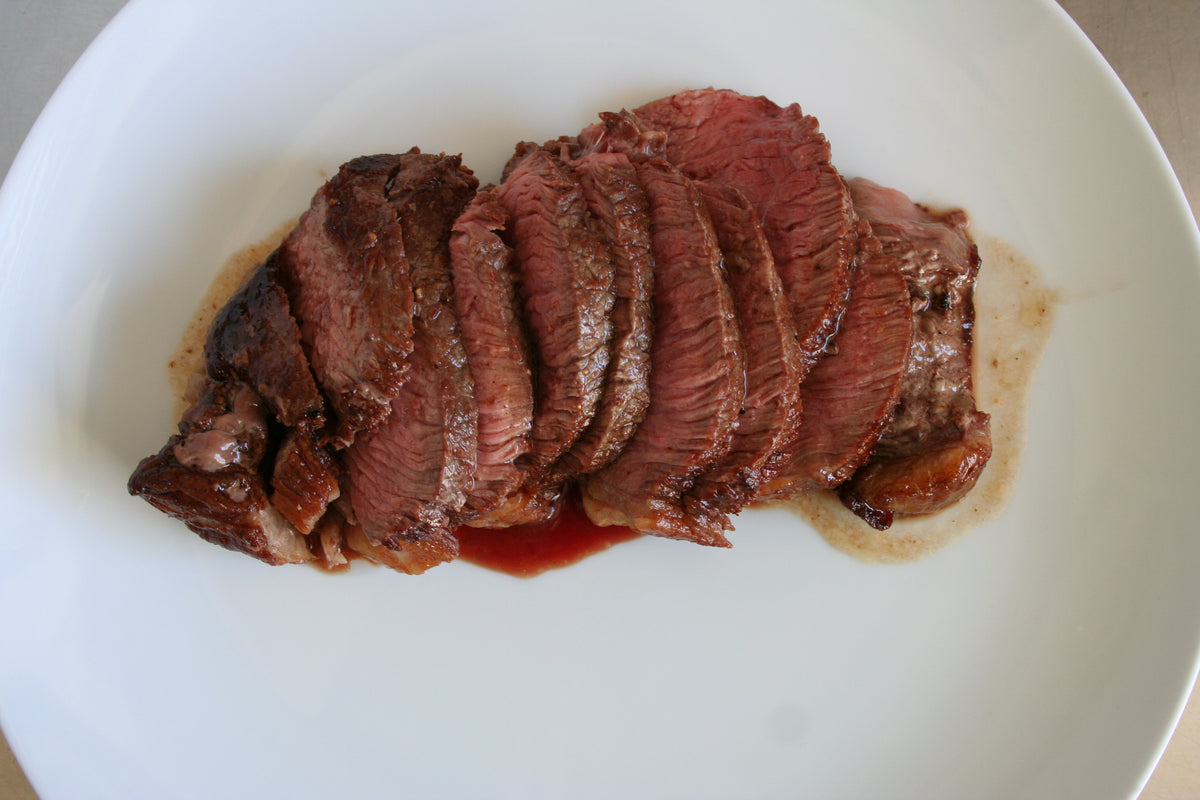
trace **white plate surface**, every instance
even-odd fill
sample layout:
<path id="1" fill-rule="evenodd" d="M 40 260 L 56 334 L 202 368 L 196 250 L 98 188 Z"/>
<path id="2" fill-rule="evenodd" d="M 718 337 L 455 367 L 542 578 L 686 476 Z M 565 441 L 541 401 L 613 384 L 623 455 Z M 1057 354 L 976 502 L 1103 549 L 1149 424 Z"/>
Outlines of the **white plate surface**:
<path id="1" fill-rule="evenodd" d="M 1124 88 L 1053 3 L 857 0 L 834 3 L 570 2 L 547 6 L 450 0 L 423 4 L 134 1 L 83 56 L 39 119 L 0 194 L 0 438 L 9 453 L 0 466 L 0 705 L 4 730 L 41 798 L 386 797 L 461 798 L 1133 798 L 1162 748 L 1194 676 L 1200 625 L 1200 545 L 1195 524 L 1200 284 L 1198 233 L 1164 157 Z M 208 545 L 124 491 L 128 472 L 173 429 L 164 363 L 203 290 L 228 256 L 302 210 L 325 175 L 356 154 L 410 148 L 459 152 L 484 180 L 493 179 L 514 142 L 576 131 L 598 112 L 709 84 L 799 103 L 820 118 L 840 169 L 896 186 L 925 201 L 966 206 L 977 228 L 1022 250 L 1064 294 L 1057 327 L 1032 392 L 1026 460 L 1004 515 L 939 554 L 910 566 L 868 567 L 835 551 L 785 512 L 745 514 L 730 552 L 646 539 L 528 582 L 456 563 L 416 579 L 362 566 L 332 578 L 309 568 L 271 568 Z"/>

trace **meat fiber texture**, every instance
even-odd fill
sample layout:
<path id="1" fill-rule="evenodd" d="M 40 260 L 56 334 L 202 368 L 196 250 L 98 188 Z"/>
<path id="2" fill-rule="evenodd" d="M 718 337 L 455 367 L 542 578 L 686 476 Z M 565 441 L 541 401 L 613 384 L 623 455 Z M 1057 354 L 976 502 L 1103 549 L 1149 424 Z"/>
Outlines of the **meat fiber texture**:
<path id="1" fill-rule="evenodd" d="M 332 569 L 358 557 L 413 574 L 457 557 L 456 526 L 499 527 L 554 519 L 568 490 L 577 486 L 591 521 L 711 546 L 728 546 L 735 516 L 750 503 L 833 489 L 868 524 L 884 530 L 895 517 L 932 513 L 969 492 L 991 453 L 987 419 L 971 396 L 972 293 L 979 263 L 962 211 L 934 213 L 893 190 L 839 175 L 817 120 L 799 109 L 726 90 L 685 91 L 629 110 L 601 113 L 599 123 L 544 144 L 519 143 L 498 184 L 481 187 L 459 157 L 412 152 L 353 158 L 319 191 L 295 228 L 219 312 L 207 336 L 203 389 L 163 448 L 137 465 L 128 488 L 211 542 L 272 564 L 310 562 Z"/>

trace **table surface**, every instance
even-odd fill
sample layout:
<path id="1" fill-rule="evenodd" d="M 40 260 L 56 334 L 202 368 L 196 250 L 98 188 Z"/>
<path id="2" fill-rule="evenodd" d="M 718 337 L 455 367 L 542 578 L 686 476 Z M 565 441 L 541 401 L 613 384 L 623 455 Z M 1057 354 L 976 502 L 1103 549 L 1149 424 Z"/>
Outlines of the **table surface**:
<path id="1" fill-rule="evenodd" d="M 1156 133 L 1181 182 L 1194 214 L 1200 217 L 1200 44 L 1200 3 L 1195 0 L 1059 0 L 1062 5 L 1106 57 L 1130 91 Z M 0 173 L 5 173 L 37 115 L 79 54 L 123 4 L 125 0 L 0 0 L 0 141 Z M 1169 800 L 1200 797 L 1200 696 L 1195 692 L 1165 753 L 1141 796 L 1141 800 Z M 0 734 L 0 797 L 15 800 L 36 800 L 36 796 Z"/>

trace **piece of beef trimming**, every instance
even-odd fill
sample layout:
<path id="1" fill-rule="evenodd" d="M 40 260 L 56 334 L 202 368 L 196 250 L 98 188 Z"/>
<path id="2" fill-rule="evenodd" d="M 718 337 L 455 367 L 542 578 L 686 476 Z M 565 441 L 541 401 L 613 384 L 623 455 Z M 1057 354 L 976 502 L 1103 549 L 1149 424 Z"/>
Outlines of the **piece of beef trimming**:
<path id="1" fill-rule="evenodd" d="M 968 217 L 959 208 L 942 213 L 914 203 L 902 193 L 860 178 L 849 183 L 858 212 L 869 221 L 885 252 L 897 259 L 908 287 L 913 314 L 913 346 L 898 405 L 869 461 L 840 488 L 841 501 L 875 528 L 887 529 L 895 517 L 929 514 L 955 503 L 974 486 L 991 454 L 990 416 L 977 409 L 972 391 L 973 293 L 980 260 L 977 248 L 967 233 Z"/>
<path id="2" fill-rule="evenodd" d="M 179 433 L 171 437 L 158 453 L 142 460 L 129 478 L 128 489 L 168 515 L 183 521 L 188 528 L 209 542 L 254 557 L 269 564 L 298 563 L 312 559 L 305 539 L 270 502 L 262 466 L 269 453 L 268 408 L 252 387 L 238 381 L 220 382 L 209 379 L 203 386 L 196 404 L 180 420 Z"/>
<path id="3" fill-rule="evenodd" d="M 662 158 L 636 161 L 637 175 L 650 201 L 653 229 L 655 335 L 652 342 L 649 405 L 642 423 L 614 463 L 584 479 L 581 496 L 588 516 L 598 525 L 623 525 L 643 532 L 718 546 L 729 546 L 724 533 L 729 521 L 722 515 L 698 514 L 684 507 L 683 495 L 702 472 L 728 452 L 745 392 L 745 372 L 732 295 L 723 271 L 720 248 L 697 187 Z"/>

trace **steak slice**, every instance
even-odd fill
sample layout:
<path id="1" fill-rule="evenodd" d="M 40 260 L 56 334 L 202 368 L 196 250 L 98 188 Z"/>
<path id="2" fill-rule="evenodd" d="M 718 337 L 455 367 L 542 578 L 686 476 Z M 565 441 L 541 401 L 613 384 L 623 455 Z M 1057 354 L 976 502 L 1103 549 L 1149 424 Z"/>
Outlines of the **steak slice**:
<path id="1" fill-rule="evenodd" d="M 912 348 L 913 320 L 908 290 L 897 257 L 885 253 L 865 222 L 861 222 L 859 263 L 853 275 L 848 303 L 830 350 L 811 370 L 801 389 L 805 417 L 796 440 L 787 450 L 787 459 L 776 477 L 763 490 L 762 497 L 789 497 L 816 489 L 832 489 L 844 482 L 868 457 L 886 426 L 899 399 Z"/>
<path id="2" fill-rule="evenodd" d="M 782 108 L 763 97 L 750 97 L 726 90 L 684 91 L 637 108 L 627 117 L 643 128 L 642 146 L 649 150 L 664 149 L 666 157 L 691 177 L 735 186 L 749 199 L 760 219 L 791 306 L 801 350 L 809 367 L 820 358 L 828 338 L 833 335 L 846 301 L 853 258 L 856 251 L 855 215 L 846 185 L 830 161 L 830 148 L 814 117 L 804 115 L 797 104 Z M 662 142 L 653 139 L 645 129 L 666 134 Z"/>
<path id="3" fill-rule="evenodd" d="M 246 384 L 207 381 L 195 406 L 181 419 L 178 434 L 171 437 L 158 453 L 141 461 L 127 482 L 130 493 L 141 497 L 166 514 L 180 520 L 207 541 L 252 556 L 268 564 L 299 563 L 312 559 L 306 541 L 270 502 L 260 467 L 268 448 L 267 408 L 261 398 Z"/>
<path id="4" fill-rule="evenodd" d="M 525 475 L 522 487 L 497 509 L 472 523 L 488 527 L 505 526 L 544 519 L 554 508 L 557 500 L 547 497 L 542 484 L 553 464 L 577 441 L 595 413 L 603 389 L 610 356 L 611 316 L 613 305 L 613 254 L 590 215 L 579 178 L 550 152 L 534 148 L 512 166 L 508 179 L 495 189 L 511 220 L 505 239 L 514 247 L 522 305 L 535 356 L 535 397 L 529 450 L 518 462 Z"/>
<path id="5" fill-rule="evenodd" d="M 347 446 L 359 431 L 377 428 L 390 411 L 390 402 L 402 385 L 412 347 L 414 301 L 399 222 L 384 189 L 403 167 L 405 156 L 381 155 L 356 158 L 342 166 L 336 176 L 324 185 L 281 246 L 280 260 L 293 314 L 300 323 L 302 338 L 311 366 L 333 412 L 332 443 L 339 448 Z"/>
<path id="6" fill-rule="evenodd" d="M 299 326 L 291 314 L 289 300 L 281 283 L 280 250 L 275 250 L 217 313 L 208 332 L 205 348 L 207 373 L 215 380 L 226 383 L 241 381 L 253 388 L 268 407 L 275 420 L 287 430 L 274 461 L 271 502 L 300 533 L 310 533 L 328 505 L 339 494 L 336 463 L 324 444 L 325 407 L 302 347 Z"/>
<path id="7" fill-rule="evenodd" d="M 477 183 L 456 157 L 426 155 L 414 151 L 399 157 L 401 168 L 387 184 L 387 196 L 403 225 L 403 239 L 416 305 L 410 373 L 390 403 L 390 411 L 376 430 L 361 433 L 344 454 L 344 489 L 354 513 L 349 527 L 358 526 L 369 541 L 401 552 L 405 571 L 419 572 L 456 556 L 458 546 L 451 533 L 456 514 L 462 509 L 475 467 L 477 440 L 477 413 L 472 382 L 454 303 L 449 248 L 452 225 L 474 195 Z"/>
<path id="8" fill-rule="evenodd" d="M 650 400 L 643 422 L 616 460 L 584 481 L 582 498 L 588 516 L 596 525 L 623 525 L 643 532 L 710 545 L 730 546 L 724 534 L 729 521 L 721 514 L 703 515 L 685 507 L 682 497 L 699 474 L 728 453 L 745 393 L 745 372 L 731 292 L 725 278 L 717 239 L 697 187 L 668 162 L 654 158 L 635 163 L 639 180 L 650 201 L 653 227 L 655 334 L 651 347 Z"/>
<path id="9" fill-rule="evenodd" d="M 474 482 L 467 495 L 463 516 L 472 517 L 494 510 L 521 485 L 524 474 L 515 461 L 528 452 L 533 409 L 533 394 L 529 347 L 522 321 L 511 250 L 499 235 L 508 226 L 508 215 L 491 188 L 478 194 L 454 224 L 449 244 L 456 303 L 478 406 L 478 451 Z"/>
<path id="10" fill-rule="evenodd" d="M 786 297 L 769 248 L 753 208 L 741 192 L 730 186 L 701 181 L 696 183 L 711 218 L 724 256 L 725 271 L 732 291 L 746 365 L 746 396 L 737 422 L 732 447 L 727 455 L 697 480 L 687 500 L 731 514 L 739 512 L 774 475 L 781 465 L 783 451 L 795 438 L 801 422 L 801 383 L 805 367 Z"/>
<path id="11" fill-rule="evenodd" d="M 652 293 L 653 289 L 653 262 L 649 202 L 639 182 L 635 168 L 625 155 L 617 153 L 596 153 L 571 162 L 583 185 L 585 199 L 594 218 L 598 221 L 603 237 L 611 244 L 614 260 L 612 331 L 609 362 L 597 411 L 577 443 L 560 458 L 560 471 L 571 476 L 589 473 L 612 462 L 641 422 L 649 402 L 650 347 L 653 335 Z"/>
<path id="12" fill-rule="evenodd" d="M 210 326 L 205 343 L 205 361 L 208 374 L 218 382 L 240 381 L 249 385 L 265 402 L 276 419 L 285 426 L 318 429 L 326 423 L 324 403 L 302 348 L 299 328 L 292 314 L 288 297 L 281 283 L 280 254 L 277 249 L 269 255 L 219 311 Z"/>
<path id="13" fill-rule="evenodd" d="M 972 388 L 972 335 L 974 323 L 973 291 L 980 261 L 977 249 L 967 234 L 968 217 L 959 209 L 939 214 L 914 203 L 902 193 L 860 178 L 849 182 L 857 209 L 870 222 L 886 253 L 897 259 L 907 284 L 913 312 L 913 345 L 899 400 L 892 419 L 867 462 L 839 490 L 843 503 L 873 526 L 885 530 L 896 516 L 928 514 L 952 504 L 973 487 L 992 452 L 988 415 L 976 409 Z"/>

